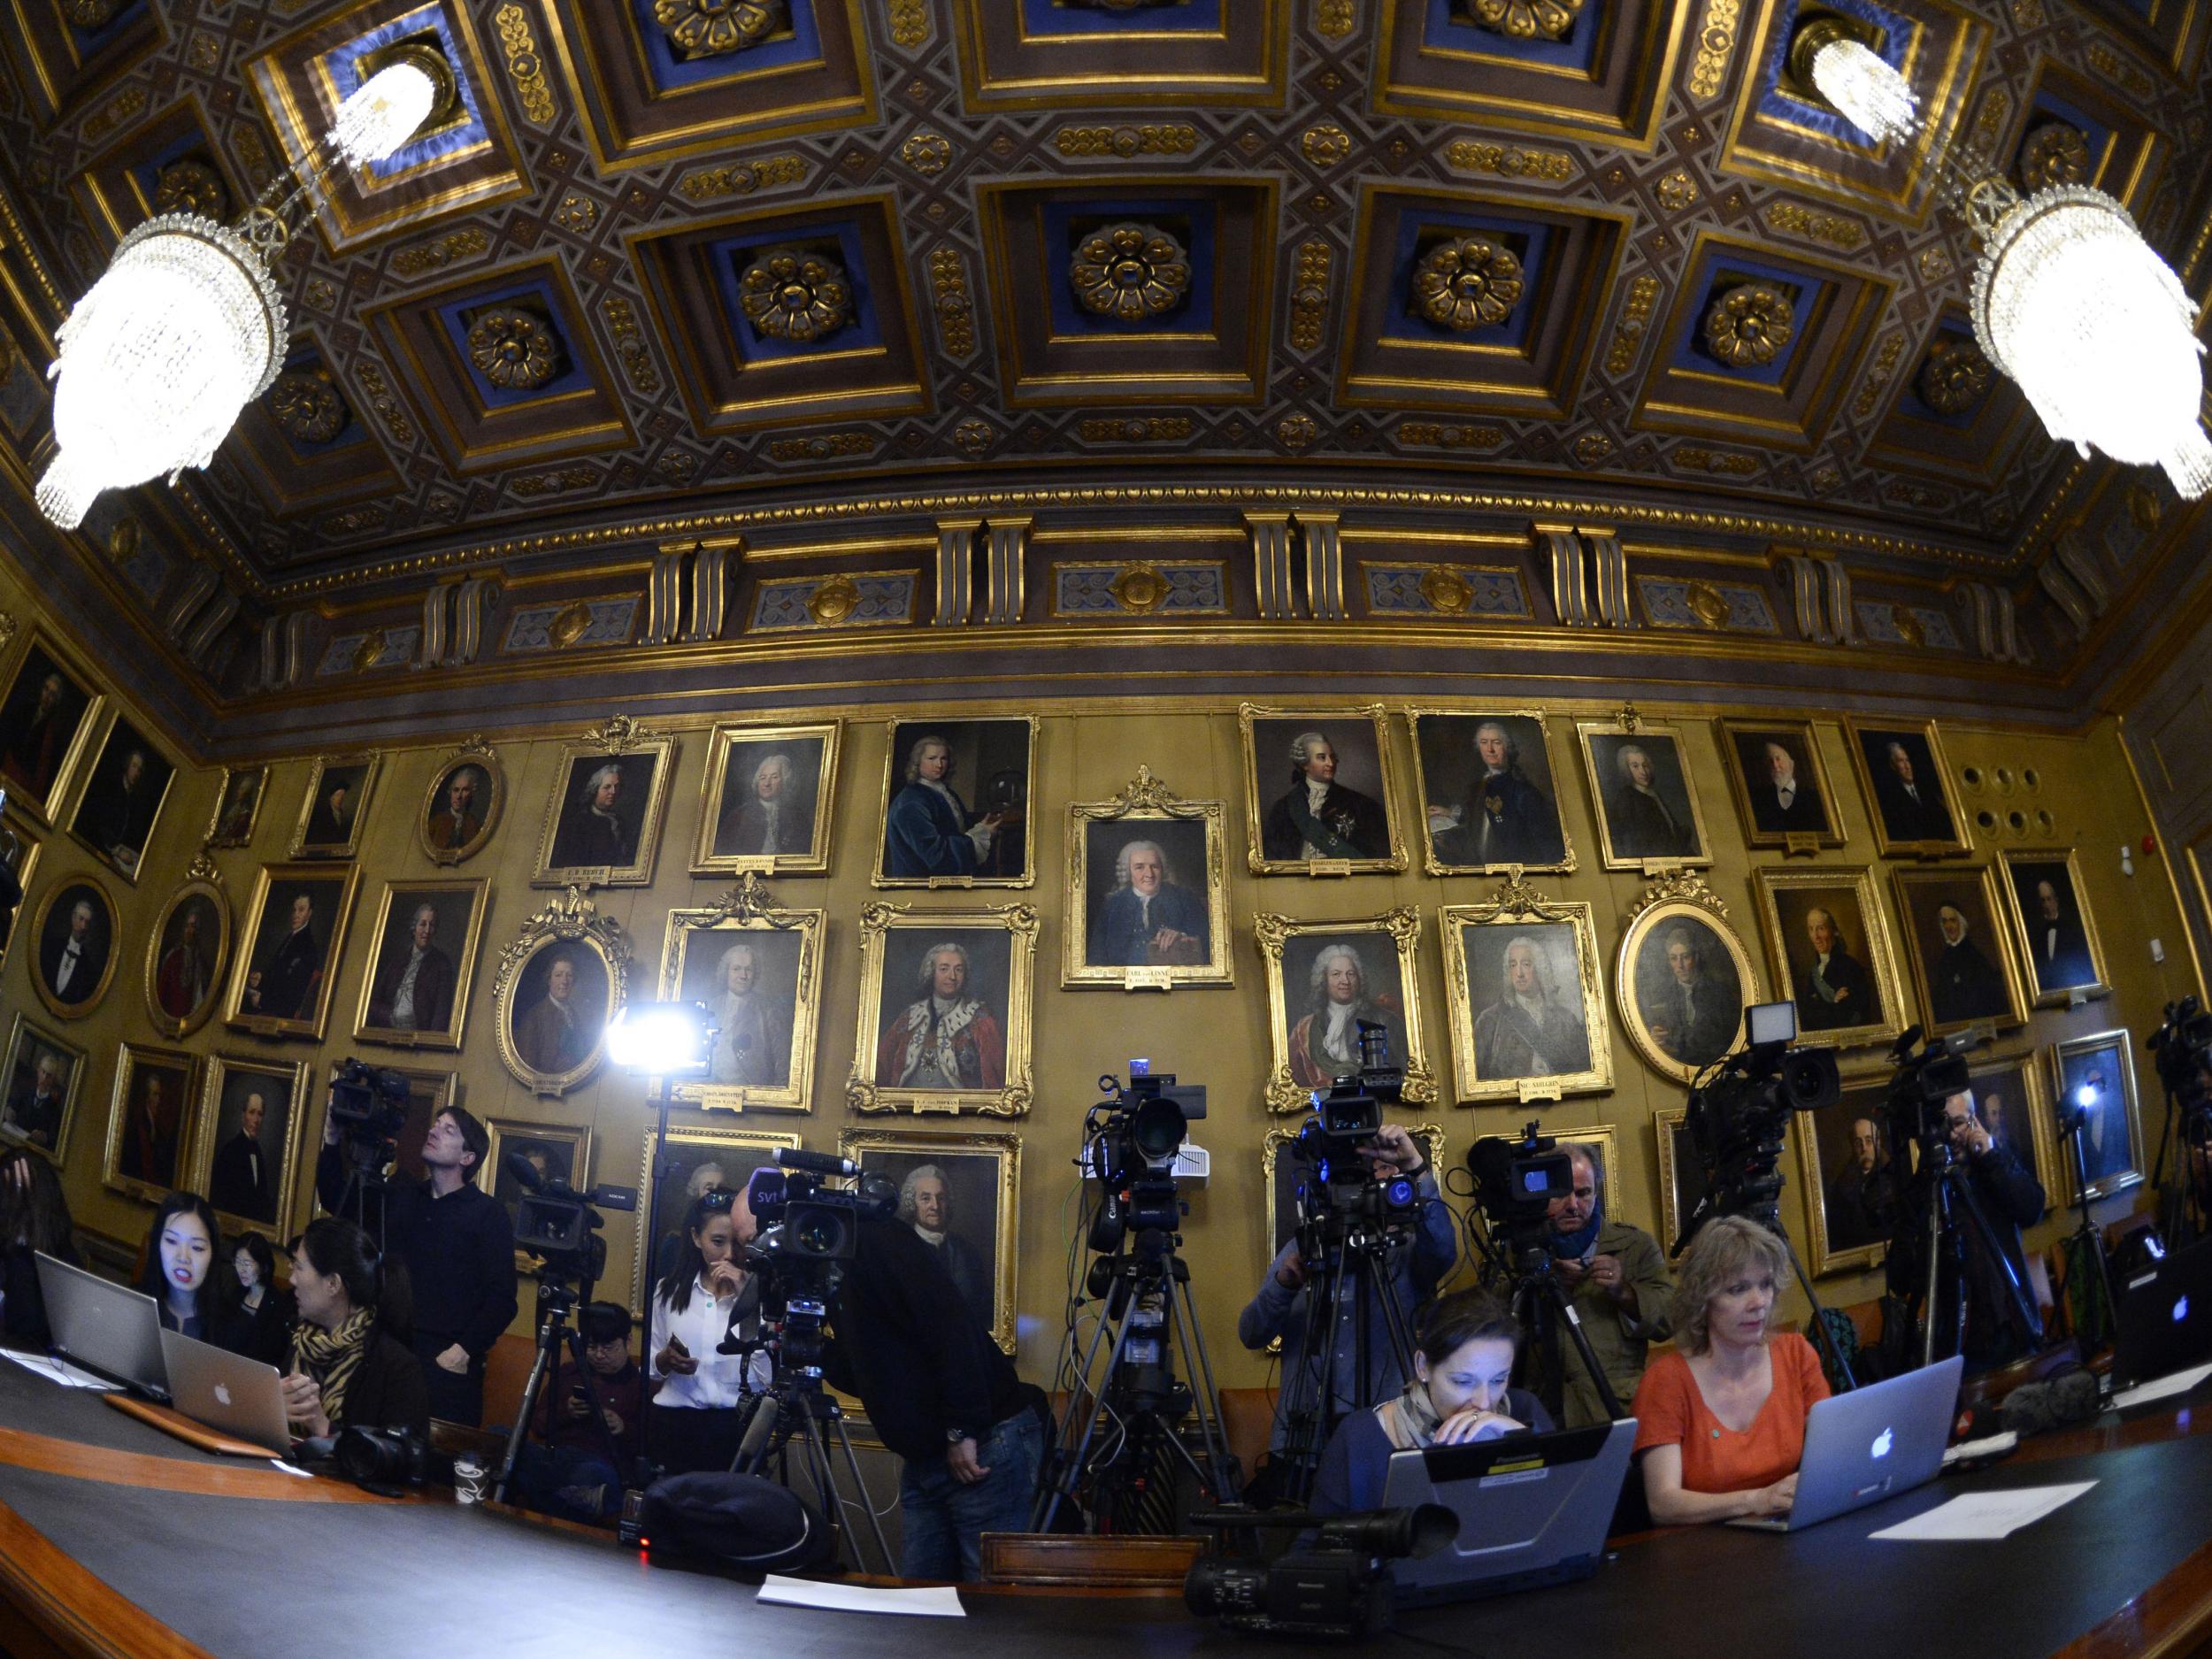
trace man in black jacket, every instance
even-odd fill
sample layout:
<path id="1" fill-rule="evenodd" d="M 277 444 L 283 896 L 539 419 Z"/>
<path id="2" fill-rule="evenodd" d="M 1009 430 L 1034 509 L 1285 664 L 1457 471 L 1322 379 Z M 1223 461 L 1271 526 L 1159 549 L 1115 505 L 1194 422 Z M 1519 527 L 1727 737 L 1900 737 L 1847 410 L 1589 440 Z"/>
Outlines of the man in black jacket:
<path id="1" fill-rule="evenodd" d="M 1018 1379 L 1011 1361 L 966 1310 L 937 1251 L 895 1219 L 871 1217 L 860 1225 L 856 1251 L 830 1309 L 833 1337 L 825 1355 L 825 1371 L 832 1385 L 860 1397 L 870 1424 L 885 1446 L 901 1456 L 902 1573 L 908 1578 L 974 1580 L 980 1575 L 979 1538 L 984 1532 L 1026 1532 L 1045 1446 L 1047 1406 L 1040 1389 Z"/>
<path id="2" fill-rule="evenodd" d="M 2028 1283 L 2019 1228 L 2039 1220 L 2045 1210 L 2045 1193 L 2038 1179 L 2014 1151 L 1997 1143 L 1978 1119 L 1970 1094 L 1962 1091 L 1947 1100 L 1944 1110 L 1954 1155 L 1963 1164 L 1967 1179 L 2005 1260 L 1993 1259 L 1965 1214 L 1955 1217 L 1965 1244 L 1963 1282 L 1967 1328 L 1962 1349 L 1969 1373 L 1996 1368 L 2034 1350 L 2039 1343 L 2040 1332 L 2023 1328 L 2006 1283 L 2005 1264 L 2008 1264 L 2033 1308 L 2037 1294 Z M 1947 1287 L 1940 1302 L 1947 1327 L 1954 1294 Z"/>
<path id="3" fill-rule="evenodd" d="M 518 1313 L 513 1228 L 506 1207 L 474 1184 L 490 1144 L 488 1132 L 472 1114 L 452 1106 L 434 1118 L 421 1154 L 430 1177 L 425 1183 L 396 1179 L 385 1188 L 384 1253 L 401 1258 L 410 1271 L 414 1302 L 414 1349 L 422 1364 L 434 1417 L 472 1426 L 480 1425 L 486 1356 Z M 324 1208 L 335 1211 L 345 1192 L 346 1172 L 335 1124 L 327 1119 L 317 1173 L 318 1192 Z"/>

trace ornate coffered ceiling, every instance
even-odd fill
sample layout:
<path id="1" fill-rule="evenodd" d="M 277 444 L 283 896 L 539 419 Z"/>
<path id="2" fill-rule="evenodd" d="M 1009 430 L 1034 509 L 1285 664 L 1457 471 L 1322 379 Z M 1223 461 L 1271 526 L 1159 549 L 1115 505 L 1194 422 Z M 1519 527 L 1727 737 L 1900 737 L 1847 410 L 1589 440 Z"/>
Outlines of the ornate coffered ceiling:
<path id="1" fill-rule="evenodd" d="M 0 423 L 28 466 L 41 441 L 50 328 L 128 226 L 172 201 L 235 213 L 380 53 L 427 44 L 452 66 L 456 96 L 430 129 L 379 169 L 344 179 L 280 271 L 300 327 L 288 371 L 204 477 L 135 511 L 216 559 L 250 611 L 468 564 L 480 548 L 603 565 L 625 539 L 755 507 L 802 513 L 964 487 L 1078 493 L 1115 479 L 1432 491 L 1743 526 L 1740 546 L 1825 536 L 1928 577 L 2017 579 L 2060 532 L 2141 537 L 2171 505 L 2161 480 L 2076 465 L 1974 349 L 1963 307 L 1971 250 L 1934 201 L 1927 148 L 1873 147 L 1805 98 L 1787 66 L 1793 0 L 0 0 L 0 204 L 23 220 L 0 383 Z M 1822 0 L 1913 80 L 1937 141 L 1968 146 L 2025 182 L 2085 177 L 2124 198 L 2198 292 L 2205 262 L 2208 0 Z"/>

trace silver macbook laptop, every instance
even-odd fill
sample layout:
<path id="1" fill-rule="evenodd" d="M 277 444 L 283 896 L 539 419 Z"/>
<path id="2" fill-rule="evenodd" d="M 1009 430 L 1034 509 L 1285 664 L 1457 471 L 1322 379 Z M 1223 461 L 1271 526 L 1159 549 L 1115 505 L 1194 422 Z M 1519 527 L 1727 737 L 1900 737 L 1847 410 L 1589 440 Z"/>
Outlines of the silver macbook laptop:
<path id="1" fill-rule="evenodd" d="M 1596 1567 L 1629 1464 L 1637 1425 L 1632 1418 L 1607 1425 L 1538 1435 L 1514 1434 L 1479 1443 L 1394 1452 L 1386 1470 L 1384 1508 L 1432 1502 L 1448 1506 L 1459 1516 L 1461 1528 L 1452 1546 L 1428 1557 L 1392 1563 L 1399 1604 L 1418 1606 L 1489 1595 L 1588 1577 Z"/>
<path id="2" fill-rule="evenodd" d="M 1786 1517 L 1742 1517 L 1728 1524 L 1756 1530 L 1786 1532 L 1802 1529 L 1915 1489 L 1939 1473 L 1956 1407 L 1964 1361 L 1957 1356 L 1817 1402 L 1809 1414 L 1793 1506 Z"/>
<path id="3" fill-rule="evenodd" d="M 52 1338 L 51 1353 L 90 1373 L 157 1399 L 167 1398 L 158 1308 L 150 1297 L 38 1252 L 36 1268 Z"/>
<path id="4" fill-rule="evenodd" d="M 204 1425 L 260 1446 L 280 1456 L 290 1450 L 292 1440 L 283 1407 L 280 1375 L 276 1368 L 164 1328 L 160 1334 L 172 1403 L 175 1409 Z"/>

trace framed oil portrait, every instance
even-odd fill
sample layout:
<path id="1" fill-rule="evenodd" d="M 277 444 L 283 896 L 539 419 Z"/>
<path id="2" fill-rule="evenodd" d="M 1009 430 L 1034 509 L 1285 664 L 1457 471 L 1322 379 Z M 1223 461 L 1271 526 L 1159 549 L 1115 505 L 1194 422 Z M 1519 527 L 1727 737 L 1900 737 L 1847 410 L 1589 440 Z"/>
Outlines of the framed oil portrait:
<path id="1" fill-rule="evenodd" d="M 119 710 L 114 713 L 101 741 L 71 822 L 71 829 L 106 865 L 134 884 L 146 848 L 150 844 L 177 770 L 158 746 Z"/>
<path id="2" fill-rule="evenodd" d="M 227 1024 L 261 1035 L 322 1039 L 359 879 L 358 868 L 303 862 L 265 864 L 261 868 L 246 915 L 225 1002 Z"/>
<path id="3" fill-rule="evenodd" d="M 1604 1092 L 1613 1086 L 1610 1040 L 1591 904 L 1552 902 L 1524 882 L 1503 887 L 1491 902 L 1444 907 L 1440 910 L 1440 934 L 1449 1002 L 1457 1092 L 1460 1101 L 1559 1099 L 1569 1094 Z"/>
<path id="4" fill-rule="evenodd" d="M 1034 882 L 1034 817 L 1031 805 L 1037 718 L 1019 718 L 893 720 L 887 724 L 887 748 L 881 811 L 884 826 L 872 885 L 879 887 L 1028 887 Z"/>
<path id="5" fill-rule="evenodd" d="M 1502 873 L 1515 864 L 1530 872 L 1571 872 L 1578 865 L 1558 806 L 1562 771 L 1554 764 L 1544 714 L 1537 710 L 1462 711 L 1416 707 L 1406 713 L 1416 759 L 1425 870 L 1430 875 Z"/>
<path id="6" fill-rule="evenodd" d="M 188 1052 L 126 1042 L 121 1045 L 115 1070 L 102 1173 L 104 1187 L 156 1204 L 172 1191 L 189 1186 L 199 1061 Z"/>
<path id="7" fill-rule="evenodd" d="M 1659 1193 L 1661 1229 L 1657 1240 L 1663 1254 L 1671 1252 L 1684 1224 L 1694 1212 L 1703 1194 L 1704 1174 L 1686 1126 L 1686 1107 L 1671 1106 L 1655 1110 L 1653 1118 Z"/>
<path id="8" fill-rule="evenodd" d="M 1404 871 L 1409 860 L 1391 803 L 1394 797 L 1384 709 L 1379 703 L 1320 713 L 1246 704 L 1239 707 L 1246 788 L 1248 866 L 1254 874 L 1338 874 Z"/>
<path id="9" fill-rule="evenodd" d="M 671 1126 L 665 1159 L 662 1159 L 658 1129 L 648 1125 L 640 1171 L 629 1294 L 633 1317 L 644 1317 L 655 1286 L 673 1271 L 683 1238 L 683 1221 L 692 1202 L 711 1187 L 743 1188 L 754 1170 L 771 1164 L 775 1148 L 798 1148 L 801 1141 L 796 1133 L 718 1126 Z"/>
<path id="10" fill-rule="evenodd" d="M 666 1079 L 672 1098 L 711 1110 L 743 1110 L 749 1107 L 808 1110 L 811 1106 L 827 912 L 822 910 L 789 910 L 776 907 L 757 872 L 749 872 L 718 906 L 670 911 L 660 972 L 660 998 L 703 1003 L 715 1031 L 706 1075 Z"/>
<path id="11" fill-rule="evenodd" d="M 1721 717 L 1714 724 L 1747 846 L 1804 853 L 1846 845 L 1847 836 L 1813 726 L 1807 720 L 1751 719 Z"/>
<path id="12" fill-rule="evenodd" d="M 1268 1253 L 1263 1263 L 1256 1264 L 1263 1271 L 1297 1234 L 1302 1188 L 1313 1173 L 1312 1165 L 1292 1150 L 1299 1131 L 1295 1128 L 1270 1128 L 1263 1138 L 1262 1169 L 1266 1194 L 1265 1224 Z M 1440 1187 L 1447 1154 L 1447 1138 L 1441 1125 L 1432 1122 L 1402 1125 L 1420 1147 L 1432 1171 L 1439 1172 Z"/>
<path id="13" fill-rule="evenodd" d="M 2147 1148 L 2140 1117 L 2129 1032 L 2115 1029 L 2067 1038 L 2047 1048 L 2054 1097 L 2079 1115 L 2080 1177 L 2078 1180 L 2072 1137 L 2054 1132 L 2054 1153 L 2063 1204 L 2076 1204 L 2084 1192 L 2091 1200 L 2105 1198 L 2144 1181 Z"/>
<path id="14" fill-rule="evenodd" d="M 1741 1038 L 1744 1009 L 1762 1000 L 1762 987 L 1748 949 L 1727 916 L 1725 904 L 1693 872 L 1655 881 L 1632 908 L 1617 960 L 1615 996 L 1632 1044 L 1646 1063 L 1665 1078 L 1686 1085 L 1708 1068 L 1736 1049 Z"/>
<path id="15" fill-rule="evenodd" d="M 1301 920 L 1264 912 L 1255 917 L 1255 931 L 1268 983 L 1272 1062 L 1265 1097 L 1270 1111 L 1284 1113 L 1306 1110 L 1311 1093 L 1361 1069 L 1357 1027 L 1363 1021 L 1381 1025 L 1386 1037 L 1388 1063 L 1403 1068 L 1405 1102 L 1420 1105 L 1438 1099 L 1436 1079 L 1425 1042 L 1417 987 L 1416 955 L 1420 933 L 1420 915 L 1410 906 L 1343 920 Z"/>
<path id="16" fill-rule="evenodd" d="M 1069 810 L 1067 887 L 1062 984 L 1065 987 L 1171 988 L 1178 985 L 1231 985 L 1234 975 L 1229 947 L 1224 803 L 1184 801 L 1141 765 L 1135 780 L 1111 801 L 1071 803 Z"/>
<path id="17" fill-rule="evenodd" d="M 527 920 L 502 954 L 495 985 L 495 1031 L 501 1058 L 511 1075 L 539 1096 L 557 1097 L 580 1086 L 595 1073 L 604 1057 L 606 1025 L 626 1002 L 628 957 L 619 926 L 600 913 L 580 890 L 573 887 Z"/>
<path id="18" fill-rule="evenodd" d="M 2026 1023 L 2029 1000 L 2014 954 L 1993 870 L 1955 867 L 1894 870 L 1893 879 L 1902 941 L 1924 1027 L 1932 1035 L 1945 1035 L 1973 1026 L 2011 1027 Z"/>
<path id="19" fill-rule="evenodd" d="M 0 1141 L 32 1147 L 59 1164 L 65 1161 L 85 1066 L 86 1053 L 18 1012 L 10 1029 L 4 1071 L 0 1072 Z"/>
<path id="20" fill-rule="evenodd" d="M 504 772 L 495 749 L 473 737 L 447 757 L 434 773 L 415 821 L 419 849 L 434 864 L 449 867 L 465 862 L 488 845 L 503 811 L 506 792 Z"/>
<path id="21" fill-rule="evenodd" d="M 1890 1041 L 1904 1029 L 1905 1018 L 1886 920 L 1865 866 L 1791 871 L 1755 868 L 1753 879 L 1778 995 L 1787 995 L 1796 1005 L 1801 1041 L 1852 1046 Z"/>
<path id="22" fill-rule="evenodd" d="M 144 997 L 150 1021 L 163 1037 L 174 1041 L 198 1028 L 212 1015 L 219 1002 L 233 943 L 231 911 L 215 865 L 202 853 L 187 872 L 187 879 L 166 902 L 148 938 L 144 970 Z"/>
<path id="23" fill-rule="evenodd" d="M 57 643 L 34 630 L 15 661 L 0 699 L 0 782 L 4 784 L 9 803 L 35 824 L 58 823 L 58 808 L 87 750 L 105 703 L 88 678 L 65 657 Z"/>
<path id="24" fill-rule="evenodd" d="M 829 839 L 841 725 L 835 721 L 800 726 L 718 725 L 710 735 L 703 807 L 691 869 L 694 874 L 825 872 L 829 864 Z"/>
<path id="25" fill-rule="evenodd" d="M 218 1055 L 208 1058 L 200 1112 L 202 1130 L 192 1165 L 194 1187 L 207 1196 L 231 1239 L 241 1228 L 258 1232 L 280 1247 L 306 1217 L 296 1213 L 299 1162 L 306 1141 L 301 1125 L 310 1108 L 310 1065 L 231 1058 Z"/>
<path id="26" fill-rule="evenodd" d="M 848 1128 L 839 1134 L 839 1154 L 859 1164 L 864 1175 L 884 1176 L 899 1188 L 895 1217 L 935 1247 L 965 1307 L 1008 1354 L 1015 1348 L 1017 1248 L 1021 1136 L 1008 1132 L 953 1134 Z"/>
<path id="27" fill-rule="evenodd" d="M 311 764 L 306 791 L 287 856 L 295 859 L 350 859 L 356 856 L 371 798 L 382 766 L 380 757 L 317 757 Z"/>
<path id="28" fill-rule="evenodd" d="M 357 1040 L 416 1048 L 458 1049 L 462 1045 L 469 999 L 490 900 L 488 879 L 444 879 L 384 882 L 371 933 L 372 955 L 363 980 L 353 1033 Z"/>
<path id="29" fill-rule="evenodd" d="M 1855 766 L 1871 807 L 1878 854 L 1884 857 L 1962 854 L 1971 850 L 1969 826 L 1955 793 L 1934 721 L 1909 726 L 1877 725 L 1846 717 L 1843 724 Z"/>
<path id="30" fill-rule="evenodd" d="M 675 762 L 676 740 L 652 734 L 627 716 L 618 716 L 559 752 L 555 790 L 545 811 L 533 884 L 541 886 L 649 886 Z"/>
<path id="31" fill-rule="evenodd" d="M 1977 1118 L 1998 1146 L 2014 1154 L 2034 1174 L 2045 1191 L 2047 1213 L 2071 1184 L 2063 1179 L 2048 1095 L 2047 1073 L 2033 1054 L 2028 1054 L 1974 1066 L 1970 1073 L 1970 1092 Z"/>
<path id="32" fill-rule="evenodd" d="M 1893 1169 L 1884 1111 L 1892 1079 L 1887 1071 L 1844 1079 L 1840 1103 L 1824 1110 L 1794 1115 L 1789 1137 L 1795 1141 L 1810 1235 L 1809 1267 L 1816 1276 L 1877 1265 L 1886 1253 L 1890 1225 L 1889 1210 L 1903 1171 Z"/>
<path id="33" fill-rule="evenodd" d="M 1609 870 L 1699 866 L 1712 864 L 1710 846 L 1680 733 L 1671 726 L 1639 720 L 1629 723 L 1617 720 L 1581 720 L 1576 724 L 1592 795 L 1596 804 L 1602 864 Z"/>
<path id="34" fill-rule="evenodd" d="M 864 907 L 861 923 L 862 979 L 859 1028 L 846 1104 L 856 1111 L 973 1112 L 1002 1117 L 1025 1116 L 1032 1103 L 1033 985 L 1038 913 L 1025 904 L 919 913 L 902 904 L 878 902 Z"/>
<path id="35" fill-rule="evenodd" d="M 31 890 L 43 843 L 40 838 L 32 833 L 27 822 L 14 817 L 12 810 L 0 818 L 0 865 L 4 865 L 27 895 Z M 12 928 L 6 940 L 0 940 L 0 963 L 4 963 L 9 949 L 27 931 L 20 926 Z"/>
<path id="36" fill-rule="evenodd" d="M 205 837 L 205 846 L 217 849 L 238 848 L 249 845 L 257 825 L 269 780 L 270 767 L 264 765 L 225 768 Z"/>
<path id="37" fill-rule="evenodd" d="M 2081 888 L 2077 855 L 2072 849 L 2007 850 L 2001 855 L 2002 888 L 2035 1006 L 2062 1005 L 2108 994 L 2109 981 L 2098 930 Z"/>
<path id="38" fill-rule="evenodd" d="M 508 1167 L 508 1155 L 520 1154 L 534 1170 L 541 1181 L 559 1179 L 581 1191 L 589 1188 L 591 1128 L 491 1118 L 485 1122 L 489 1139 L 486 1171 L 479 1181 L 506 1210 L 511 1225 L 518 1220 L 520 1202 L 528 1190 Z M 537 1258 L 518 1248 L 515 1253 L 518 1270 L 528 1271 Z"/>
<path id="39" fill-rule="evenodd" d="M 29 932 L 35 943 L 35 957 L 30 967 L 34 991 L 50 1013 L 64 1020 L 81 1018 L 99 1007 L 113 978 L 119 950 L 117 909 L 113 897 L 96 878 L 65 878 L 48 887 L 31 913 Z"/>

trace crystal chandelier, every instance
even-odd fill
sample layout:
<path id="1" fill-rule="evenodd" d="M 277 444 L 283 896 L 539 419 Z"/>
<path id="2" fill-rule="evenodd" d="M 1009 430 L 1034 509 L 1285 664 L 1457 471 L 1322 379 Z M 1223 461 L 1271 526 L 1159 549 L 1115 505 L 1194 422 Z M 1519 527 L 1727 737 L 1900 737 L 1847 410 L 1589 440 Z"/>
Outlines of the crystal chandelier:
<path id="1" fill-rule="evenodd" d="M 2107 194 L 2079 185 L 2055 185 L 2023 198 L 2002 176 L 1976 172 L 1947 152 L 1933 164 L 1942 189 L 1982 242 L 1971 288 L 1971 317 L 1978 341 L 1988 359 L 2018 384 L 2051 436 L 2089 455 L 2091 445 L 2125 465 L 2161 465 L 2184 500 L 2212 492 L 2212 444 L 2200 423 L 2203 343 L 2195 337 L 2193 309 L 2176 273 L 2143 239 L 2123 204 Z M 1921 125 L 1916 98 L 1897 71 L 1834 19 L 1815 18 L 1801 27 L 1790 56 L 1819 96 L 1877 141 L 1909 139 Z"/>
<path id="2" fill-rule="evenodd" d="M 340 162 L 358 165 L 381 160 L 401 147 L 452 89 L 450 72 L 434 52 L 405 49 L 343 101 L 332 130 L 305 163 L 306 178 L 280 177 L 234 226 L 187 211 L 154 217 L 125 236 L 107 269 L 58 328 L 52 422 L 58 451 L 39 482 L 35 498 L 45 517 L 64 528 L 76 528 L 100 492 L 208 465 L 247 402 L 266 391 L 282 367 L 289 340 L 288 311 L 271 275 L 310 196 Z"/>

